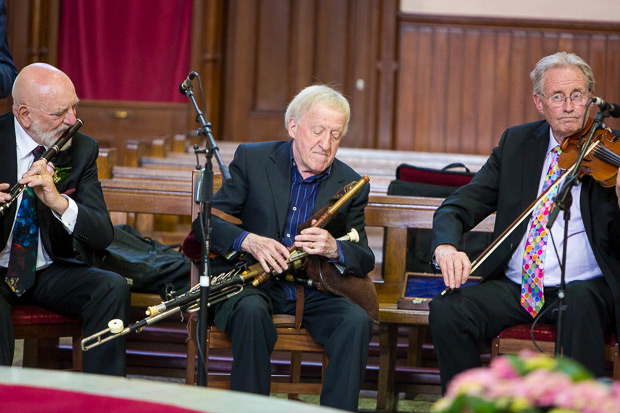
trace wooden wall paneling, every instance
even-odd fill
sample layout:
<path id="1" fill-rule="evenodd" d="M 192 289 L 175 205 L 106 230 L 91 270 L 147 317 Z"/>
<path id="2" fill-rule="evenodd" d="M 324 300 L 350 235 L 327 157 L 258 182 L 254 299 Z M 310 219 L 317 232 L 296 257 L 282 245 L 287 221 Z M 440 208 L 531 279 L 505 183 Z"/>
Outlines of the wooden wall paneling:
<path id="1" fill-rule="evenodd" d="M 448 74 L 450 70 L 454 70 L 447 62 L 449 39 L 449 31 L 447 28 L 437 27 L 433 36 L 432 55 L 427 58 L 431 65 L 431 72 L 432 76 L 428 85 L 431 89 L 431 94 L 418 96 L 418 104 L 424 104 L 427 100 L 430 111 L 431 118 L 429 131 L 421 140 L 429 141 L 426 150 L 430 152 L 445 152 L 445 141 L 437 138 L 445 135 L 446 127 L 446 109 L 449 100 L 459 98 L 454 96 L 448 86 Z M 417 135 L 412 135 L 409 140 L 414 141 L 413 137 Z M 404 72 L 403 76 L 408 76 Z"/>
<path id="2" fill-rule="evenodd" d="M 481 153 L 493 146 L 494 142 L 487 142 L 484 137 L 494 136 L 493 127 L 493 119 L 487 115 L 492 112 L 494 99 L 496 94 L 496 68 L 498 59 L 497 50 L 494 46 L 496 39 L 489 30 L 482 30 L 481 34 L 480 43 L 481 63 L 477 72 L 479 89 L 474 93 L 478 96 L 476 103 L 472 103 L 471 110 L 478 106 L 476 122 L 477 128 L 476 134 L 477 138 L 476 143 L 478 147 L 476 152 Z"/>
<path id="3" fill-rule="evenodd" d="M 222 135 L 225 140 L 250 141 L 252 138 L 248 125 L 250 102 L 248 98 L 252 90 L 252 74 L 255 69 L 252 52 L 256 47 L 256 38 L 254 30 L 254 24 L 257 6 L 255 0 L 229 0 L 228 5 L 228 19 L 226 23 L 225 72 L 224 76 L 223 125 Z"/>
<path id="4" fill-rule="evenodd" d="M 606 88 L 604 92 L 604 96 L 611 96 L 611 91 L 620 91 L 620 35 L 612 35 L 609 39 L 607 59 L 605 66 L 607 68 L 616 68 L 616 70 L 605 70 L 603 76 L 605 76 L 606 82 Z M 612 102 L 620 103 L 617 100 Z"/>
<path id="5" fill-rule="evenodd" d="M 287 100 L 289 96 L 288 84 L 287 79 L 276 75 L 287 71 L 290 49 L 290 36 L 282 35 L 290 33 L 291 28 L 289 24 L 291 11 L 291 6 L 290 2 L 275 0 L 261 0 L 259 3 L 257 19 L 257 49 L 268 53 L 257 53 L 255 57 L 257 62 L 254 77 L 255 83 L 253 91 L 248 91 L 252 99 L 254 112 L 280 112 L 282 108 L 282 102 Z M 278 126 L 281 132 L 284 123 L 280 121 Z"/>
<path id="6" fill-rule="evenodd" d="M 542 119 L 542 115 L 539 114 L 533 102 L 533 85 L 529 77 L 532 70 L 538 61 L 544 56 L 546 56 L 543 51 L 543 38 L 540 32 L 529 31 L 527 34 L 528 39 L 526 61 L 530 64 L 523 67 L 525 83 L 523 92 L 524 96 L 522 104 L 524 108 L 524 119 L 528 119 L 535 120 Z M 495 141 L 494 147 L 497 143 Z"/>
<path id="7" fill-rule="evenodd" d="M 58 0 L 52 0 L 48 1 L 40 0 L 30 0 L 30 14 L 28 59 L 28 63 L 39 62 L 45 62 L 55 66 L 57 65 L 58 43 L 58 28 L 60 4 Z"/>
<path id="8" fill-rule="evenodd" d="M 9 47 L 11 51 L 15 65 L 19 70 L 29 63 L 28 58 L 29 44 L 28 46 L 29 37 L 30 15 L 30 10 L 31 6 L 29 1 L 9 1 L 7 5 L 8 32 L 7 34 Z"/>
<path id="9" fill-rule="evenodd" d="M 493 124 L 493 135 L 487 137 L 483 140 L 488 143 L 488 148 L 490 149 L 496 146 L 502 133 L 507 128 L 510 109 L 509 104 L 509 98 L 512 88 L 510 83 L 511 75 L 510 71 L 511 57 L 511 36 L 508 30 L 501 30 L 498 32 L 493 31 L 490 35 L 496 37 L 497 41 L 495 45 L 498 58 L 494 70 L 497 72 L 495 77 L 496 81 L 492 86 L 496 92 L 494 95 L 493 105 L 490 110 L 483 115 Z M 486 153 L 491 153 L 488 149 Z"/>
<path id="10" fill-rule="evenodd" d="M 602 74 L 595 78 L 596 82 L 595 86 L 595 90 L 603 91 L 607 91 L 606 85 L 607 81 L 606 77 L 607 49 L 607 41 L 604 37 L 595 35 L 591 37 L 590 46 L 590 53 L 588 63 L 591 65 L 593 72 Z M 606 97 L 602 98 L 606 100 Z"/>
<path id="11" fill-rule="evenodd" d="M 506 127 L 540 119 L 532 101 L 532 88 L 529 73 L 540 58 L 560 50 L 577 53 L 590 63 L 598 83 L 596 94 L 609 101 L 617 101 L 620 96 L 618 73 L 620 24 L 608 24 L 573 22 L 547 22 L 538 20 L 502 19 L 401 15 L 399 20 L 400 70 L 398 78 L 394 149 L 488 154 Z M 428 122 L 428 109 L 418 102 L 432 102 L 431 109 L 440 108 L 445 114 L 432 114 Z M 615 119 L 605 121 L 614 128 L 619 121 Z M 447 67 L 444 81 L 441 66 Z M 440 121 L 444 123 L 443 131 L 439 126 Z M 433 74 L 429 81 L 429 69 Z"/>
<path id="12" fill-rule="evenodd" d="M 345 94 L 351 102 L 351 117 L 348 134 L 341 146 L 365 148 L 375 147 L 376 143 L 374 134 L 376 122 L 375 109 L 376 101 L 374 84 L 377 82 L 375 66 L 373 63 L 376 59 L 378 47 L 378 22 L 379 10 L 375 1 L 371 0 L 357 0 L 353 6 L 348 9 L 349 15 L 348 34 L 349 40 L 347 50 L 348 55 L 345 78 Z"/>
<path id="13" fill-rule="evenodd" d="M 349 20 L 347 13 L 347 4 L 351 2 L 337 2 L 330 0 L 317 0 L 317 9 L 315 47 L 314 74 L 317 81 L 323 83 L 328 83 L 333 82 L 333 86 L 343 91 L 345 85 L 344 83 L 349 56 L 347 46 L 347 26 L 354 23 Z"/>
<path id="14" fill-rule="evenodd" d="M 515 30 L 511 32 L 511 46 L 510 67 L 509 71 L 510 75 L 509 82 L 510 87 L 506 102 L 509 108 L 508 117 L 506 127 L 522 123 L 525 118 L 524 104 L 534 105 L 532 99 L 526 97 L 532 92 L 531 80 L 529 82 L 529 74 L 535 63 L 527 61 L 527 37 L 525 31 L 519 30 Z"/>
<path id="15" fill-rule="evenodd" d="M 373 147 L 381 149 L 390 149 L 394 147 L 395 130 L 396 126 L 395 120 L 398 113 L 395 109 L 398 98 L 396 91 L 397 76 L 399 72 L 398 51 L 401 51 L 397 31 L 397 19 L 399 3 L 397 0 L 384 0 L 379 2 L 377 20 L 379 27 L 376 33 L 379 33 L 376 57 L 376 84 L 369 87 L 376 88 L 376 102 L 373 112 L 366 115 L 376 117 L 376 129 L 373 128 L 375 145 Z"/>
<path id="16" fill-rule="evenodd" d="M 410 26 L 403 28 L 400 34 L 399 67 L 397 84 L 404 90 L 415 92 L 416 88 L 416 80 L 419 78 L 415 69 L 416 55 L 415 40 L 417 36 L 417 29 Z M 413 136 L 421 136 L 414 133 L 413 127 L 415 123 L 413 118 L 417 112 L 414 107 L 414 93 L 397 93 L 394 91 L 396 100 L 395 123 L 395 135 L 403 138 L 397 145 L 404 150 L 413 150 L 414 141 Z M 380 118 L 379 123 L 379 147 L 383 148 L 388 145 L 387 149 L 391 148 L 392 144 L 391 140 L 386 140 L 386 135 L 391 134 L 389 129 L 386 125 L 385 114 L 380 104 L 379 112 Z M 389 82 L 382 78 L 381 86 Z M 439 95 L 432 95 L 431 100 L 435 97 Z M 389 77 L 382 74 L 381 77 Z"/>
<path id="17" fill-rule="evenodd" d="M 463 38 L 464 46 L 463 68 L 467 68 L 470 70 L 463 70 L 463 91 L 460 97 L 458 96 L 453 97 L 454 100 L 459 99 L 461 103 L 462 117 L 462 128 L 461 133 L 463 137 L 468 136 L 477 137 L 478 133 L 477 112 L 476 108 L 480 107 L 480 98 L 479 93 L 484 86 L 478 82 L 478 73 L 485 60 L 480 48 L 481 43 L 480 40 L 481 34 L 479 30 L 473 30 L 465 33 Z M 460 144 L 459 152 L 470 153 L 477 153 L 477 139 L 460 139 Z"/>
<path id="18" fill-rule="evenodd" d="M 468 70 L 464 64 L 464 29 L 456 27 L 450 29 L 449 36 L 449 54 L 446 59 L 447 65 L 450 69 L 448 75 L 448 84 L 449 96 L 444 107 L 446 114 L 445 118 L 447 127 L 445 137 L 436 137 L 436 139 L 444 139 L 445 152 L 456 153 L 461 152 L 462 128 L 461 128 L 463 116 L 460 97 L 462 96 L 464 87 L 464 70 Z"/>
<path id="19" fill-rule="evenodd" d="M 226 140 L 243 141 L 258 141 L 288 138 L 283 119 L 286 105 L 301 88 L 317 82 L 330 84 L 339 89 L 349 98 L 353 110 L 350 133 L 345 145 L 364 147 L 374 143 L 372 122 L 366 124 L 366 119 L 374 114 L 367 112 L 372 94 L 367 93 L 368 88 L 374 91 L 374 60 L 367 57 L 376 56 L 377 41 L 368 32 L 368 28 L 379 15 L 380 2 L 375 0 L 345 1 L 336 2 L 324 0 L 305 1 L 297 0 L 269 0 L 265 1 L 230 1 L 229 5 L 225 73 L 226 86 L 224 123 Z"/>
<path id="20" fill-rule="evenodd" d="M 419 38 L 414 52 L 417 77 L 415 79 L 415 88 L 413 95 L 413 105 L 416 111 L 416 116 L 411 119 L 413 121 L 414 135 L 420 137 L 419 141 L 411 140 L 410 144 L 413 150 L 424 151 L 428 151 L 432 138 L 433 131 L 429 126 L 429 120 L 431 111 L 431 107 L 427 102 L 428 97 L 433 95 L 431 74 L 432 75 L 433 69 L 428 63 L 432 54 L 432 41 L 431 30 L 425 27 L 421 27 L 418 33 Z"/>
<path id="21" fill-rule="evenodd" d="M 203 83 L 203 89 L 205 94 L 206 106 L 205 112 L 206 118 L 212 125 L 212 131 L 215 141 L 220 139 L 219 133 L 223 129 L 221 116 L 223 79 L 223 63 L 224 33 L 226 10 L 226 2 L 222 0 L 194 0 L 192 6 L 192 36 L 190 69 L 200 73 Z M 196 113 L 188 99 L 187 122 L 187 129 L 197 129 L 200 125 L 196 121 Z M 196 98 L 200 105 L 200 96 L 196 92 Z M 194 87 L 195 92 L 200 89 Z"/>
<path id="22" fill-rule="evenodd" d="M 288 93 L 289 96 L 294 96 L 296 92 L 313 82 L 313 65 L 315 37 L 315 32 L 316 8 L 314 2 L 305 0 L 297 0 L 292 3 L 291 18 L 290 26 L 296 30 L 291 29 L 290 57 L 288 62 L 291 78 Z"/>
<path id="23" fill-rule="evenodd" d="M 56 66 L 57 62 L 58 29 L 60 0 L 13 0 L 7 2 L 7 19 L 8 23 L 7 32 L 8 43 L 16 66 L 18 70 L 31 63 L 38 62 L 45 62 Z M 8 97 L 0 100 L 0 112 L 4 112 L 11 110 L 12 99 Z"/>

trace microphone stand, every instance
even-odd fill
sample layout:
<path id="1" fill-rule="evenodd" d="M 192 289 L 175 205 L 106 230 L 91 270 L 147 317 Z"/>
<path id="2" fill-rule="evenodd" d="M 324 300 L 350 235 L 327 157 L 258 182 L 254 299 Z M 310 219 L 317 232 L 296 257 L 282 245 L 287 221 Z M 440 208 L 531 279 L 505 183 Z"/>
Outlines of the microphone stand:
<path id="1" fill-rule="evenodd" d="M 558 310 L 556 326 L 555 355 L 557 357 L 561 356 L 561 339 L 563 327 L 563 314 L 566 309 L 565 298 L 566 281 L 565 276 L 567 252 L 568 232 L 568 227 L 570 219 L 570 210 L 572 203 L 571 189 L 579 183 L 579 171 L 587 150 L 590 147 L 595 131 L 601 127 L 603 117 L 609 116 L 607 112 L 599 111 L 595 117 L 587 139 L 581 150 L 575 163 L 575 167 L 563 184 L 554 198 L 555 205 L 550 212 L 546 227 L 549 232 L 555 221 L 560 210 L 564 210 L 564 226 L 562 256 L 562 260 L 560 264 L 561 273 L 560 276 L 560 285 L 558 291 Z"/>
<path id="2" fill-rule="evenodd" d="M 201 171 L 196 184 L 194 201 L 200 203 L 201 229 L 204 241 L 202 247 L 203 266 L 200 270 L 200 300 L 197 339 L 199 349 L 206 344 L 206 334 L 208 326 L 208 301 L 211 285 L 211 276 L 209 258 L 210 247 L 211 215 L 213 196 L 213 179 L 212 158 L 214 154 L 224 181 L 228 182 L 232 181 L 231 175 L 222 160 L 212 135 L 210 124 L 199 108 L 194 97 L 193 88 L 191 84 L 181 90 L 191 101 L 197 114 L 195 120 L 201 124 L 198 134 L 206 136 L 207 149 L 199 150 L 194 146 L 195 153 L 205 153 L 206 159 L 205 167 Z M 199 351 L 197 386 L 207 386 L 206 351 Z"/>

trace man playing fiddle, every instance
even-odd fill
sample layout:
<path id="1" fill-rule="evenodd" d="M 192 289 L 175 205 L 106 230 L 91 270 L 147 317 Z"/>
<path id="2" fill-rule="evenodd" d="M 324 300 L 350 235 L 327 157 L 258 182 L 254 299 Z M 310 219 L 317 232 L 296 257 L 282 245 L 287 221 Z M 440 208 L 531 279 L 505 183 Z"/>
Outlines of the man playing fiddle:
<path id="1" fill-rule="evenodd" d="M 339 273 L 362 277 L 374 268 L 374 256 L 368 245 L 364 225 L 364 209 L 368 201 L 369 188 L 367 184 L 342 206 L 325 228 L 311 227 L 298 232 L 297 228 L 328 202 L 330 198 L 346 185 L 361 178 L 358 174 L 335 157 L 340 143 L 347 132 L 350 110 L 347 100 L 338 91 L 323 85 L 315 85 L 303 89 L 288 106 L 285 116 L 285 126 L 292 140 L 239 145 L 230 166 L 233 182 L 224 184 L 214 197 L 213 207 L 242 220 L 242 224 L 237 226 L 214 216 L 212 220 L 212 251 L 224 257 L 231 252 L 249 253 L 269 274 L 274 269 L 278 274 L 289 268 L 286 259 L 291 255 L 287 249 L 291 244 L 311 255 L 326 257 Z M 296 287 L 291 282 L 269 281 L 256 287 L 248 285 L 238 294 L 216 306 L 214 322 L 219 329 L 226 332 L 232 339 L 233 363 L 231 375 L 231 389 L 269 395 L 271 376 L 270 356 L 277 338 L 277 333 L 272 320 L 272 313 L 296 314 Z M 364 377 L 369 342 L 372 336 L 372 321 L 363 309 L 347 298 L 327 296 L 315 289 L 306 286 L 304 296 L 303 325 L 317 342 L 323 345 L 329 362 L 326 370 L 320 404 L 348 410 L 357 410 L 360 386 Z M 360 233 L 359 243 L 338 241 L 334 238 L 342 236 L 354 228 Z M 198 218 L 194 223 L 194 234 L 201 240 Z"/>
<path id="2" fill-rule="evenodd" d="M 438 357 L 443 391 L 456 373 L 481 365 L 477 343 L 489 340 L 507 327 L 532 322 L 537 316 L 542 323 L 555 323 L 556 311 L 544 311 L 556 305 L 561 272 L 557 251 L 563 251 L 564 216 L 561 211 L 550 232 L 545 229 L 550 202 L 541 201 L 530 219 L 519 225 L 480 268 L 481 284 L 458 289 L 469 277 L 471 264 L 467 256 L 455 248 L 462 234 L 474 227 L 491 213 L 496 212 L 495 239 L 545 190 L 558 174 L 557 160 L 563 140 L 580 131 L 587 103 L 594 90 L 594 79 L 590 65 L 574 54 L 559 52 L 539 60 L 530 76 L 534 86 L 533 99 L 537 109 L 545 119 L 507 129 L 486 163 L 467 186 L 460 188 L 437 209 L 434 219 L 432 251 L 448 288 L 453 289 L 453 293 L 436 296 L 431 302 L 429 319 L 433 340 Z M 614 188 L 605 188 L 589 176 L 585 176 L 571 191 L 572 199 L 568 229 L 565 312 L 561 342 L 563 354 L 580 362 L 597 376 L 602 376 L 604 368 L 604 333 L 610 329 L 620 332 L 620 230 L 619 181 Z"/>
<path id="3" fill-rule="evenodd" d="M 83 334 L 88 337 L 104 328 L 110 320 L 117 318 L 125 321 L 129 308 L 129 288 L 124 278 L 117 274 L 91 267 L 75 259 L 74 242 L 88 249 L 103 250 L 112 242 L 113 230 L 97 175 L 98 144 L 95 140 L 78 131 L 53 160 L 55 168 L 38 157 L 56 143 L 59 137 L 76 122 L 76 112 L 78 101 L 73 83 L 65 73 L 47 64 L 35 63 L 25 67 L 18 75 L 13 86 L 13 111 L 0 116 L 0 205 L 11 199 L 9 191 L 16 182 L 28 186 L 0 217 L 0 365 L 11 365 L 14 351 L 14 335 L 12 319 L 12 308 L 18 304 L 33 304 L 57 313 L 75 316 L 83 320 Z M 83 371 L 92 373 L 125 375 L 125 345 L 122 339 L 83 354 Z"/>

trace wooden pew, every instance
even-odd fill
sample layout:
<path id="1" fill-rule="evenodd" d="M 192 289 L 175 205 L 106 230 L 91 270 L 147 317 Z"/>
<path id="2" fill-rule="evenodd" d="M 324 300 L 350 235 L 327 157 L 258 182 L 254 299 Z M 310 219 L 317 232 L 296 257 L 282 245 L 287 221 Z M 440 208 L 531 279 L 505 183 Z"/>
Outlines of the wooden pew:
<path id="1" fill-rule="evenodd" d="M 141 216 L 151 217 L 155 214 L 191 218 L 191 171 L 189 171 L 190 182 L 159 181 L 148 178 L 125 178 L 101 179 L 102 189 L 108 210 L 115 225 L 139 221 Z M 132 374 L 142 374 L 181 377 L 185 376 L 185 354 L 186 324 L 180 317 L 172 318 L 147 327 L 139 334 L 132 334 L 127 337 L 128 348 L 127 352 L 128 372 Z M 134 318 L 130 321 L 134 322 L 145 317 L 144 310 L 149 306 L 159 304 L 163 300 L 156 294 L 132 293 L 131 300 Z M 214 178 L 214 187 L 216 191 L 221 185 L 221 177 L 217 173 Z M 189 226 L 183 232 L 184 236 L 189 233 Z M 142 233 L 146 236 L 152 236 L 152 233 Z"/>
<path id="2" fill-rule="evenodd" d="M 116 157 L 117 152 L 116 148 L 99 148 L 99 156 L 97 160 L 98 176 L 101 179 L 108 179 L 112 177 L 112 170 L 116 163 L 117 162 Z"/>
<path id="3" fill-rule="evenodd" d="M 379 195 L 371 195 L 370 202 L 366 210 L 366 220 L 370 235 L 373 229 L 386 230 L 385 247 L 386 254 L 383 260 L 383 279 L 379 271 L 374 277 L 381 304 L 380 314 L 382 321 L 379 337 L 382 347 L 380 351 L 380 365 L 387 365 L 379 370 L 379 403 L 392 403 L 392 400 L 381 401 L 389 394 L 393 394 L 394 385 L 385 380 L 390 377 L 394 367 L 389 362 L 395 353 L 395 342 L 398 326 L 419 325 L 427 325 L 427 314 L 396 310 L 396 304 L 401 292 L 405 277 L 406 248 L 407 228 L 420 228 L 429 229 L 432 225 L 432 214 L 441 201 L 437 199 Z M 130 222 L 140 227 L 141 217 L 145 214 L 171 214 L 177 216 L 189 216 L 189 211 L 191 192 L 191 170 L 185 167 L 181 170 L 144 167 L 114 166 L 112 170 L 113 179 L 103 179 L 104 195 L 115 224 Z M 136 296 L 133 300 L 143 307 L 157 300 L 157 297 Z M 215 191 L 221 184 L 221 177 L 216 172 Z M 166 159 L 175 159 L 179 155 L 171 154 Z M 410 358 L 414 359 L 419 358 L 415 350 Z M 188 227 L 181 231 L 184 235 L 190 231 Z M 132 220 L 131 214 L 137 214 Z"/>
<path id="4" fill-rule="evenodd" d="M 136 180 L 128 179 L 101 179 L 104 197 L 114 224 L 132 223 L 132 216 L 136 214 L 135 220 L 139 220 L 140 215 L 162 214 L 189 217 L 191 213 L 191 184 L 160 182 L 143 179 Z M 129 374 L 168 376 L 182 377 L 184 372 L 180 369 L 184 362 L 178 355 L 183 353 L 186 334 L 186 327 L 182 318 L 171 318 L 154 325 L 146 327 L 140 334 L 131 334 L 127 336 L 127 370 Z M 131 297 L 132 313 L 129 321 L 133 323 L 145 317 L 144 310 L 149 306 L 161 303 L 163 298 L 156 294 L 132 293 Z M 153 234 L 142 233 L 147 237 Z"/>
<path id="5" fill-rule="evenodd" d="M 395 177 L 395 173 L 398 166 L 403 163 L 407 163 L 422 167 L 441 168 L 451 163 L 458 162 L 464 163 L 473 171 L 477 171 L 487 158 L 478 155 L 446 154 L 400 151 L 342 147 L 338 151 L 337 158 L 344 162 L 362 175 L 368 175 L 371 179 L 371 193 L 380 194 L 386 194 L 388 186 Z M 146 156 L 135 153 L 128 157 L 140 159 L 138 163 L 141 167 L 171 170 L 179 169 L 184 170 L 196 167 L 196 157 L 191 147 L 186 153 L 174 152 L 163 157 L 158 154 Z M 239 143 L 223 141 L 217 144 L 224 163 L 229 164 Z M 200 155 L 198 161 L 204 164 L 204 155 Z M 132 149 L 126 148 L 126 153 Z M 139 149 L 135 147 L 134 152 Z M 124 164 L 128 166 L 134 165 Z"/>
<path id="6" fill-rule="evenodd" d="M 401 294 L 405 282 L 407 233 L 407 229 L 432 229 L 433 213 L 443 200 L 434 198 L 371 195 L 365 211 L 367 227 L 381 227 L 385 229 L 385 254 L 383 258 L 383 279 L 375 283 L 380 301 L 379 318 L 379 374 L 377 386 L 377 411 L 396 411 L 398 384 L 395 378 L 398 328 L 404 326 L 411 327 L 412 331 L 408 358 L 413 364 L 421 359 L 422 336 L 418 328 L 428 325 L 428 311 L 418 310 L 403 310 L 397 308 L 397 301 Z M 437 372 L 428 372 L 427 377 L 420 373 L 423 382 L 436 381 L 432 384 L 424 383 L 410 383 L 401 387 L 409 391 L 430 393 L 439 391 Z M 473 231 L 492 232 L 494 224 L 494 216 L 490 216 L 474 229 Z"/>

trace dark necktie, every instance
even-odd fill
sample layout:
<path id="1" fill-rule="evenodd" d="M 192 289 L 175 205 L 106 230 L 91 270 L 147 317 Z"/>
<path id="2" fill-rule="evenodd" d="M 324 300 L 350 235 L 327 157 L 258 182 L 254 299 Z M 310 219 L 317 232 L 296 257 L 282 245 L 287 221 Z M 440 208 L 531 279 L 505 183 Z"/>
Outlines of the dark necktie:
<path id="1" fill-rule="evenodd" d="M 38 248 L 38 239 L 39 229 L 35 195 L 33 189 L 28 187 L 22 194 L 22 199 L 18 210 L 14 226 L 8 266 L 5 280 L 16 295 L 20 296 L 29 288 L 33 285 L 35 276 Z M 32 152 L 36 161 L 46 150 L 43 146 L 38 146 Z"/>

